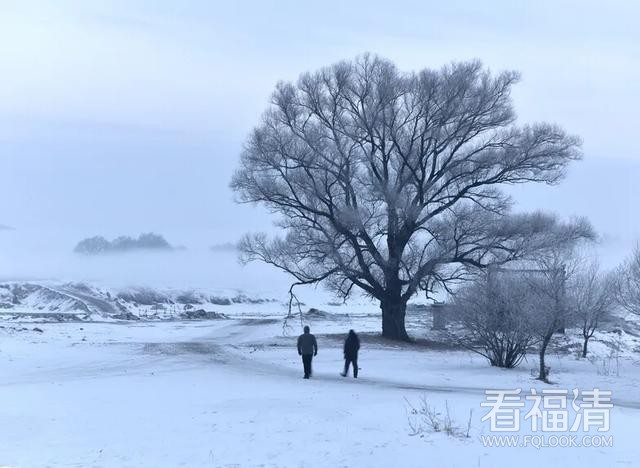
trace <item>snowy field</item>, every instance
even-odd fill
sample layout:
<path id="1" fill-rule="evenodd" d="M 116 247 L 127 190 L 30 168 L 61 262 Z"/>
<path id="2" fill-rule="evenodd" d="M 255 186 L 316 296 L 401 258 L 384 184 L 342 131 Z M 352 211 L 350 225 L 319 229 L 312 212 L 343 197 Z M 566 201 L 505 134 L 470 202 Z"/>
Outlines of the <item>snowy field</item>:
<path id="1" fill-rule="evenodd" d="M 3 322 L 0 331 L 0 467 L 156 467 L 299 466 L 511 467 L 558 466 L 569 467 L 640 466 L 636 428 L 640 415 L 640 363 L 630 355 L 620 358 L 615 372 L 602 372 L 597 363 L 554 352 L 549 358 L 554 385 L 543 385 L 531 377 L 537 362 L 531 358 L 518 369 L 507 371 L 489 367 L 483 359 L 465 351 L 422 343 L 401 345 L 385 342 L 376 335 L 379 317 L 373 315 L 309 320 L 320 346 L 312 380 L 304 380 L 294 341 L 301 322 L 291 321 L 287 329 L 280 318 L 237 318 L 208 321 L 29 323 Z M 489 433 L 489 422 L 481 422 L 485 388 L 500 389 L 526 388 L 603 389 L 614 392 L 610 432 L 615 446 L 599 448 L 502 448 L 482 446 L 481 436 Z M 448 407 L 456 424 L 465 432 L 469 413 L 473 409 L 469 437 L 430 432 L 412 436 L 408 421 L 408 402 L 416 406 L 423 396 L 439 412 Z M 341 341 L 349 327 L 361 332 L 360 378 L 341 378 Z"/>

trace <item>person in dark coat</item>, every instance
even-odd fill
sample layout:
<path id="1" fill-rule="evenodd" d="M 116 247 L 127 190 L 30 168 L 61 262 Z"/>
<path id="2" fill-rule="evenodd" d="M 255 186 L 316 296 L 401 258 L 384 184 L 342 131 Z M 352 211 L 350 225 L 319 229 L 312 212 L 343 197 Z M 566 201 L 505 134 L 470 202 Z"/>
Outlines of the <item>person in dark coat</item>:
<path id="1" fill-rule="evenodd" d="M 358 337 L 354 330 L 350 330 L 344 344 L 344 354 L 345 362 L 344 371 L 340 374 L 345 378 L 347 374 L 349 369 L 350 363 L 353 367 L 353 374 L 354 378 L 357 378 L 358 372 L 358 362 L 357 364 L 358 353 L 360 346 L 360 342 Z"/>
<path id="2" fill-rule="evenodd" d="M 309 379 L 312 373 L 312 367 L 311 365 L 313 356 L 316 356 L 318 348 L 316 339 L 314 335 L 310 333 L 310 327 L 305 325 L 303 334 L 299 336 L 297 343 L 298 354 L 302 357 L 304 372 L 304 379 Z"/>

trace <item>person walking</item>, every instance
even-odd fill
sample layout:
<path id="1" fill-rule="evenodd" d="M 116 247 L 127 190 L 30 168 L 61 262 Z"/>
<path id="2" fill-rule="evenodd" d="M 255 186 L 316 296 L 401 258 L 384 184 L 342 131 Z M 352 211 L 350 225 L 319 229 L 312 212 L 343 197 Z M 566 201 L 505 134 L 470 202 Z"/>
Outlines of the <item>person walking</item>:
<path id="1" fill-rule="evenodd" d="M 304 333 L 298 337 L 297 345 L 298 353 L 302 358 L 304 373 L 304 379 L 309 379 L 312 373 L 312 358 L 317 355 L 318 346 L 317 345 L 317 341 L 314 335 L 310 333 L 310 329 L 309 326 L 304 326 Z"/>
<path id="2" fill-rule="evenodd" d="M 350 330 L 344 344 L 344 357 L 345 361 L 344 370 L 341 374 L 345 378 L 347 374 L 349 369 L 350 363 L 353 368 L 353 375 L 356 379 L 358 375 L 358 364 L 357 360 L 358 356 L 358 352 L 360 347 L 360 341 L 357 335 L 354 330 Z"/>

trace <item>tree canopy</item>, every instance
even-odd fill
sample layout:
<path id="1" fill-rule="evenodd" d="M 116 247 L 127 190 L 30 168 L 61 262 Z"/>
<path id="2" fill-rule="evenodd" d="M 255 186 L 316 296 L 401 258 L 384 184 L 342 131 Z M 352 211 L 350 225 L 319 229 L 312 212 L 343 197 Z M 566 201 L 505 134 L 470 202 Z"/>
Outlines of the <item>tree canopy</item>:
<path id="1" fill-rule="evenodd" d="M 295 83 L 279 82 L 261 122 L 249 136 L 231 184 L 241 202 L 260 203 L 279 215 L 278 224 L 286 234 L 272 239 L 264 234 L 247 235 L 240 244 L 246 260 L 260 259 L 292 274 L 300 284 L 322 282 L 344 298 L 356 287 L 381 301 L 384 336 L 407 339 L 404 320 L 406 301 L 420 290 L 429 293 L 462 278 L 467 270 L 516 259 L 552 243 L 565 242 L 584 235 L 591 229 L 586 221 L 563 223 L 547 213 L 511 214 L 511 201 L 499 186 L 529 182 L 557 183 L 563 176 L 569 162 L 580 158 L 580 140 L 551 123 L 518 126 L 509 92 L 520 76 L 516 72 L 489 73 L 478 61 L 454 63 L 437 70 L 401 72 L 389 61 L 369 54 L 303 75 Z"/>

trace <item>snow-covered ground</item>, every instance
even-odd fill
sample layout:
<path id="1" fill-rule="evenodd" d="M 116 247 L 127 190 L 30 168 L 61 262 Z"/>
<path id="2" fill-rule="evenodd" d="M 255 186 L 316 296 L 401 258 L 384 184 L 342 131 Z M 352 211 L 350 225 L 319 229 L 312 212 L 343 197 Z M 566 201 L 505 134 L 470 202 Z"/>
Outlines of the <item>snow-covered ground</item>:
<path id="1" fill-rule="evenodd" d="M 536 362 L 532 358 L 514 371 L 492 368 L 481 358 L 468 352 L 424 343 L 401 345 L 382 341 L 376 334 L 380 320 L 374 313 L 343 316 L 307 317 L 321 349 L 314 363 L 314 378 L 304 381 L 294 343 L 301 321 L 289 320 L 285 327 L 281 318 L 247 318 L 243 316 L 211 321 L 175 321 L 31 323 L 3 322 L 0 334 L 0 466 L 23 467 L 157 467 L 292 466 L 521 467 L 558 466 L 569 467 L 638 466 L 637 422 L 640 415 L 640 362 L 632 352 L 618 358 L 615 370 L 604 372 L 598 361 L 579 360 L 572 355 L 553 353 L 549 359 L 554 385 L 545 385 L 531 378 Z M 485 389 L 602 389 L 614 392 L 610 432 L 615 446 L 603 448 L 500 448 L 483 446 L 480 436 L 490 434 L 488 422 L 482 422 Z M 416 406 L 422 397 L 441 413 L 448 407 L 457 425 L 465 432 L 469 413 L 473 410 L 469 437 L 430 432 L 412 437 L 408 422 L 408 402 Z M 339 377 L 342 364 L 341 341 L 349 327 L 362 332 L 359 379 Z M 596 343 L 593 350 L 606 360 L 605 347 Z M 415 332 L 421 319 L 411 319 Z"/>

